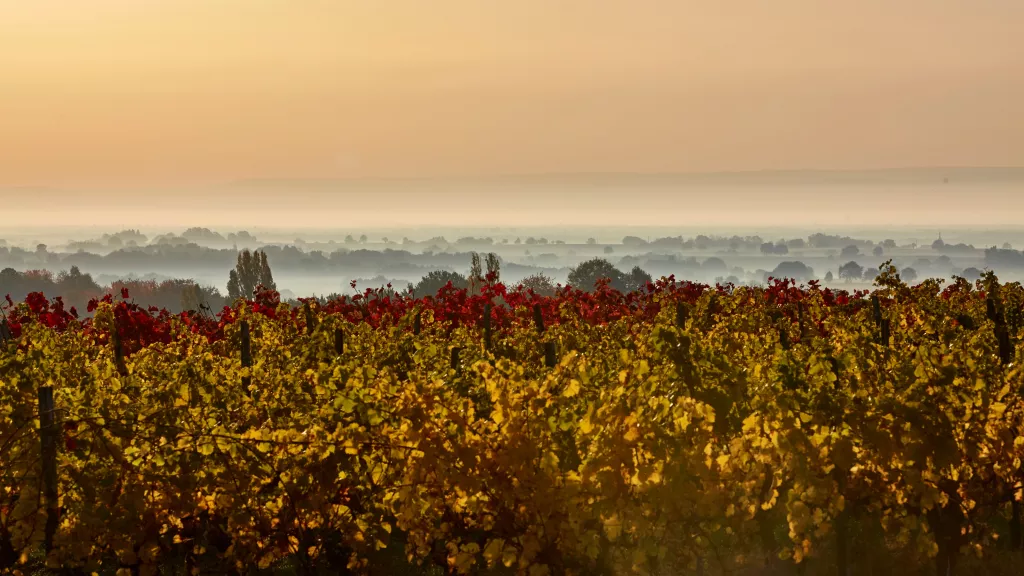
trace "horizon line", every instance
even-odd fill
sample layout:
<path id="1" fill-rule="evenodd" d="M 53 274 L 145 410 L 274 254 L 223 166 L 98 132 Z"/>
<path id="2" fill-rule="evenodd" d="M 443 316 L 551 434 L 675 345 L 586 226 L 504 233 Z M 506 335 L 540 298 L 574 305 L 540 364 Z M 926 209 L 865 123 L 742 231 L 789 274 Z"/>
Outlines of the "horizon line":
<path id="1" fill-rule="evenodd" d="M 871 175 L 950 172 L 951 175 L 969 173 L 1011 172 L 1015 176 L 1024 179 L 1024 165 L 937 165 L 867 168 L 799 168 L 687 171 L 553 171 L 529 172 L 473 173 L 427 176 L 354 176 L 326 177 L 304 176 L 244 177 L 222 180 L 187 183 L 121 184 L 99 185 L 93 184 L 77 185 L 28 184 L 0 186 L 0 192 L 39 192 L 69 190 L 83 190 L 113 188 L 204 188 L 220 186 L 234 187 L 238 186 L 292 183 L 316 184 L 376 182 L 435 182 L 454 181 L 577 178 L 648 178 L 657 177 L 702 178 L 785 176 Z"/>
<path id="2" fill-rule="evenodd" d="M 478 179 L 568 177 L 623 177 L 671 176 L 680 177 L 781 175 L 814 174 L 870 174 L 932 171 L 936 172 L 945 171 L 958 172 L 973 171 L 1020 171 L 1024 176 L 1024 165 L 936 165 L 932 166 L 911 166 L 847 169 L 848 168 L 802 168 L 678 171 L 559 171 L 480 173 L 466 173 L 436 176 L 366 176 L 344 177 L 272 177 L 238 178 L 226 181 L 230 184 L 276 182 L 351 182 L 374 181 L 432 181 Z"/>

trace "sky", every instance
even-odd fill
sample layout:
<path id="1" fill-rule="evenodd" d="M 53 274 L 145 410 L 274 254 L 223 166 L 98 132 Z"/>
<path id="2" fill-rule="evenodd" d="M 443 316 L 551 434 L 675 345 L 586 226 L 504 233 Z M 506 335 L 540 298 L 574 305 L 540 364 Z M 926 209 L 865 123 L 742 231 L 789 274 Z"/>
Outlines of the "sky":
<path id="1" fill-rule="evenodd" d="M 1024 3 L 1019 0 L 726 0 L 32 0 L 0 0 L 0 189 L 29 186 L 81 189 L 190 186 L 254 179 L 434 177 L 565 172 L 686 172 L 797 169 L 861 169 L 912 166 L 1016 166 L 1024 164 Z"/>

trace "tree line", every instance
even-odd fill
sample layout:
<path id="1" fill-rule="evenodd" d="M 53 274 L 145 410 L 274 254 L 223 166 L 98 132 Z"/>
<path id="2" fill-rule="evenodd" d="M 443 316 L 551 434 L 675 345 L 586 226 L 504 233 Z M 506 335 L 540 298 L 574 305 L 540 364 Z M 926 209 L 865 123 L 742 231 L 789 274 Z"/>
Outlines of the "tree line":
<path id="1" fill-rule="evenodd" d="M 83 311 L 89 300 L 127 288 L 137 303 L 178 312 L 185 310 L 217 310 L 239 298 L 251 296 L 258 287 L 277 290 L 270 264 L 272 251 L 285 259 L 291 250 L 298 252 L 293 246 L 277 250 L 261 249 L 252 251 L 245 249 L 235 253 L 234 267 L 229 270 L 226 295 L 214 287 L 201 286 L 191 279 L 175 279 L 158 282 L 150 280 L 120 280 L 103 287 L 76 265 L 56 274 L 43 270 L 19 272 L 10 267 L 0 271 L 0 295 L 11 295 L 12 299 L 22 299 L 32 291 L 62 297 L 68 305 Z M 470 266 L 467 275 L 449 269 L 431 270 L 405 288 L 389 287 L 392 292 L 420 296 L 433 295 L 447 285 L 477 293 L 485 282 L 499 282 L 503 261 L 495 252 L 454 255 L 468 258 Z M 591 258 L 569 269 L 567 285 L 587 291 L 592 290 L 604 278 L 610 287 L 623 292 L 639 290 L 653 280 L 652 274 L 634 264 L 627 273 L 605 258 Z M 799 261 L 784 261 L 763 276 L 808 281 L 816 277 L 813 269 Z M 875 270 L 851 260 L 837 268 L 838 279 L 849 282 L 873 281 Z M 559 287 L 551 277 L 543 273 L 533 273 L 516 284 L 542 295 L 553 295 Z M 1010 249 L 990 248 L 985 257 L 1006 265 L 1024 266 L 1024 254 Z M 718 257 L 712 257 L 699 266 L 703 271 L 720 270 L 715 282 L 739 284 L 738 276 L 728 274 L 728 268 Z M 900 270 L 901 277 L 908 282 L 915 282 L 920 276 L 915 268 L 907 266 Z M 983 270 L 970 266 L 958 275 L 972 281 L 982 277 Z M 354 257 L 380 257 L 383 252 L 364 250 Z M 842 250 L 847 256 L 860 251 L 856 246 L 849 245 Z M 827 283 L 835 279 L 829 270 L 823 278 Z M 780 251 L 777 243 L 769 250 Z M 359 288 L 377 288 L 381 286 L 361 286 Z M 630 262 L 628 256 L 619 265 Z M 950 260 L 944 254 L 939 260 Z"/>

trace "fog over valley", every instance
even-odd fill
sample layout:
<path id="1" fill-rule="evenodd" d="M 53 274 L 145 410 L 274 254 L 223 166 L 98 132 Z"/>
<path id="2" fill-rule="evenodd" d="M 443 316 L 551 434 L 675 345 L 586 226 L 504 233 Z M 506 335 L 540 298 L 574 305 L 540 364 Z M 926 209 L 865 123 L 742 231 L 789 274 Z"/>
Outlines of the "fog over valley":
<path id="1" fill-rule="evenodd" d="M 572 224 L 561 226 L 440 226 L 266 227 L 142 226 L 130 228 L 67 226 L 6 228 L 0 242 L 0 292 L 18 299 L 35 290 L 83 304 L 85 292 L 102 293 L 119 286 L 164 286 L 160 304 L 173 310 L 182 308 L 181 292 L 190 282 L 204 288 L 218 305 L 229 302 L 229 274 L 243 250 L 265 253 L 276 287 L 285 299 L 350 295 L 365 289 L 386 287 L 397 292 L 412 290 L 419 296 L 432 294 L 450 278 L 457 285 L 469 276 L 473 255 L 495 257 L 500 266 L 500 280 L 508 286 L 543 278 L 553 286 L 569 284 L 584 290 L 593 290 L 593 278 L 571 275 L 582 265 L 599 261 L 627 277 L 656 279 L 666 277 L 708 284 L 764 285 L 770 277 L 794 279 L 805 284 L 814 280 L 826 286 L 870 289 L 880 265 L 891 260 L 907 282 L 962 276 L 972 281 L 990 269 L 1006 282 L 1024 277 L 1024 229 L 1011 227 L 941 226 L 817 226 L 774 219 L 759 226 L 722 226 L 691 224 L 676 226 L 591 226 Z M 720 192 L 712 185 L 704 191 L 712 196 Z M 70 273 L 89 277 L 69 282 Z"/>

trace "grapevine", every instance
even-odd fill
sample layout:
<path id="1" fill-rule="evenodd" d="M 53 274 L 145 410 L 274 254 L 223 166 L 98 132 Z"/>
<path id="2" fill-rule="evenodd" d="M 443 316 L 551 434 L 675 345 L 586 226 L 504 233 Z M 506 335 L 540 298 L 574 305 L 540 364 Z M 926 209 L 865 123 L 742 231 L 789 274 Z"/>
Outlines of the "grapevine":
<path id="1" fill-rule="evenodd" d="M 90 573 L 155 574 L 168 565 L 192 573 L 239 573 L 288 565 L 302 572 L 369 573 L 385 554 L 413 566 L 456 573 L 579 574 L 676 574 L 699 569 L 721 574 L 752 566 L 779 569 L 872 562 L 857 550 L 870 548 L 877 561 L 933 564 L 945 575 L 969 557 L 985 558 L 1019 547 L 1024 413 L 1020 323 L 1024 289 L 989 276 L 975 283 L 905 285 L 892 267 L 882 267 L 871 297 L 778 280 L 765 287 L 704 286 L 663 279 L 628 295 L 600 285 L 593 294 L 566 288 L 552 298 L 488 283 L 475 295 L 449 287 L 431 297 L 415 298 L 368 291 L 355 298 L 290 307 L 269 291 L 225 309 L 214 318 L 138 308 L 127 293 L 92 302 L 87 319 L 38 293 L 4 307 L 8 333 L 0 349 L 0 571 L 20 571 L 35 562 Z M 46 553 L 38 389 L 52 388 L 60 438 L 57 459 L 60 522 Z M 243 324 L 250 340 L 252 366 L 242 362 Z M 557 347 L 555 366 L 546 363 L 544 343 Z M 482 315 L 487 309 L 492 343 L 485 343 Z"/>

